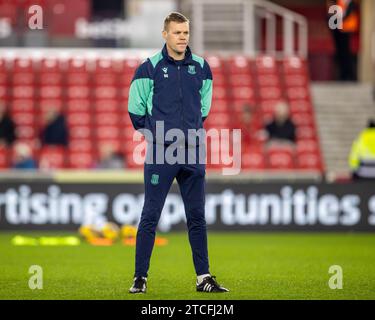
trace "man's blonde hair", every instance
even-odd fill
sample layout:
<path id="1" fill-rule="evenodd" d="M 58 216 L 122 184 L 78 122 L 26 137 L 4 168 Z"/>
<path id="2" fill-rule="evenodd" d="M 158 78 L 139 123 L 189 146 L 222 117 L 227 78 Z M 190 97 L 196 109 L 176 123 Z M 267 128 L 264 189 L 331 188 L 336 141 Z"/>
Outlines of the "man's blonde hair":
<path id="1" fill-rule="evenodd" d="M 164 31 L 167 31 L 168 27 L 170 23 L 170 22 L 174 22 L 181 23 L 188 22 L 189 24 L 189 19 L 182 14 L 178 12 L 172 12 L 165 18 L 164 23 Z"/>

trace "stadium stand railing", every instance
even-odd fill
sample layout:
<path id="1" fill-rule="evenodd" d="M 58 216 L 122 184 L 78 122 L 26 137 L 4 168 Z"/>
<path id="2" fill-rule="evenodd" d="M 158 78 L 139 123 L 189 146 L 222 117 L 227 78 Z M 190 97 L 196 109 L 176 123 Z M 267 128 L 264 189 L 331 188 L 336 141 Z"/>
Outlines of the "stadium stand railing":
<path id="1" fill-rule="evenodd" d="M 308 49 L 308 26 L 306 18 L 302 15 L 269 1 L 262 0 L 191 0 L 189 8 L 193 20 L 192 25 L 192 38 L 195 51 L 202 52 L 209 52 L 216 49 L 240 51 L 250 56 L 255 57 L 260 54 L 272 55 L 277 57 L 298 56 L 306 60 Z"/>

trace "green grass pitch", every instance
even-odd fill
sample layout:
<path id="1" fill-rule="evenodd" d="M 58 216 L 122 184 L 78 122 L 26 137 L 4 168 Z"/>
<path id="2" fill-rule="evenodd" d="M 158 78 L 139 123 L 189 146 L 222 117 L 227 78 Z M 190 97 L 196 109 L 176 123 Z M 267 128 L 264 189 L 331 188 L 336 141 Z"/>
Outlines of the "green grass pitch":
<path id="1" fill-rule="evenodd" d="M 16 233 L 0 232 L 0 299 L 375 299 L 375 234 L 343 233 L 209 233 L 209 249 L 211 272 L 216 275 L 219 282 L 230 289 L 229 293 L 219 294 L 199 293 L 195 292 L 195 277 L 187 233 L 172 233 L 163 235 L 170 241 L 167 246 L 154 248 L 149 275 L 148 290 L 147 295 L 132 295 L 127 292 L 131 284 L 134 267 L 134 247 L 123 246 L 119 242 L 110 247 L 94 247 L 84 243 L 77 247 L 15 247 L 9 242 Z M 29 275 L 28 270 L 31 265 L 40 265 L 43 269 L 43 290 L 31 290 L 28 286 Z M 327 284 L 331 275 L 328 271 L 331 265 L 340 265 L 343 270 L 343 289 L 331 290 Z M 61 233 L 17 233 L 30 236 L 53 235 L 68 235 Z"/>

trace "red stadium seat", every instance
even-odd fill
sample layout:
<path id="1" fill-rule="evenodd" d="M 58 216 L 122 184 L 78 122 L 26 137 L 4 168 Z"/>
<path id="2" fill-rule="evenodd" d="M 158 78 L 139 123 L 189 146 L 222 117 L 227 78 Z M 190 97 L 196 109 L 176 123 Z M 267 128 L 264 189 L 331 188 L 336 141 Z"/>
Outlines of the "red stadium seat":
<path id="1" fill-rule="evenodd" d="M 144 157 L 139 156 L 139 162 L 136 162 L 133 157 L 131 152 L 130 154 L 126 154 L 125 162 L 126 168 L 132 169 L 136 169 L 140 170 L 143 169 L 144 166 L 142 162 L 143 162 Z"/>
<path id="2" fill-rule="evenodd" d="M 277 103 L 279 103 L 280 100 L 279 99 L 275 99 L 273 100 L 265 100 L 260 102 L 260 108 L 261 112 L 273 115 L 275 111 L 275 107 Z"/>
<path id="3" fill-rule="evenodd" d="M 125 148 L 128 143 L 132 144 L 133 142 L 133 137 L 137 134 L 135 130 L 132 125 L 130 126 L 126 126 L 128 127 L 123 128 L 122 133 L 122 137 L 123 141 L 127 144 L 123 147 Z"/>
<path id="4" fill-rule="evenodd" d="M 69 128 L 69 136 L 71 140 L 76 139 L 90 139 L 92 134 L 91 129 L 91 127 L 87 125 L 82 125 L 80 126 L 74 126 Z"/>
<path id="5" fill-rule="evenodd" d="M 298 127 L 296 132 L 297 138 L 298 140 L 315 139 L 316 139 L 316 133 L 315 129 L 311 126 L 305 126 L 301 127 Z"/>
<path id="6" fill-rule="evenodd" d="M 251 74 L 250 63 L 249 59 L 247 57 L 240 55 L 236 55 L 238 56 L 231 57 L 228 62 L 228 69 L 229 73 L 233 75 L 233 74 L 237 75 L 238 74 L 250 75 Z"/>
<path id="7" fill-rule="evenodd" d="M 144 160 L 146 152 L 147 144 L 143 137 L 142 137 L 141 141 L 130 141 L 126 144 L 123 147 L 126 157 L 127 166 L 130 168 L 142 168 L 143 166 L 142 160 Z M 142 134 L 138 133 L 137 133 L 138 138 Z"/>
<path id="8" fill-rule="evenodd" d="M 214 126 L 218 125 L 219 126 L 223 126 L 227 127 L 229 126 L 230 120 L 229 115 L 226 113 L 218 112 L 214 112 L 209 115 L 205 122 L 207 125 Z"/>
<path id="9" fill-rule="evenodd" d="M 63 83 L 63 78 L 62 73 L 58 72 L 47 72 L 49 73 L 44 73 L 40 75 L 39 79 L 40 85 L 45 86 L 49 85 L 50 86 L 61 86 Z"/>
<path id="10" fill-rule="evenodd" d="M 35 107 L 34 100 L 32 99 L 14 99 L 11 104 L 11 111 L 14 112 L 19 112 L 19 113 L 23 112 L 28 113 L 32 113 L 35 111 Z"/>
<path id="11" fill-rule="evenodd" d="M 36 76 L 35 78 L 35 73 L 31 72 L 14 72 L 12 80 L 13 80 L 13 84 L 14 86 L 23 85 L 29 85 L 33 86 L 35 84 Z"/>
<path id="12" fill-rule="evenodd" d="M 303 153 L 305 154 L 300 154 L 297 159 L 298 168 L 301 169 L 320 170 L 322 170 L 322 166 L 320 158 L 317 154 L 313 153 Z"/>
<path id="13" fill-rule="evenodd" d="M 228 82 L 229 86 L 235 87 L 238 86 L 243 86 L 254 87 L 254 80 L 252 76 L 248 74 L 231 74 L 229 75 L 228 76 Z M 214 84 L 217 85 L 217 77 L 215 77 L 214 80 Z"/>
<path id="14" fill-rule="evenodd" d="M 48 110 L 52 108 L 56 110 L 61 112 L 63 108 L 63 102 L 61 98 L 53 99 L 55 98 L 50 98 L 46 99 L 41 99 L 39 102 L 39 109 L 42 115 Z"/>
<path id="15" fill-rule="evenodd" d="M 213 91 L 213 99 L 226 99 L 227 95 L 227 91 L 225 86 L 215 86 L 214 90 Z"/>
<path id="16" fill-rule="evenodd" d="M 38 133 L 34 125 L 20 125 L 16 127 L 16 133 L 17 139 L 22 140 L 31 140 L 37 137 Z"/>
<path id="17" fill-rule="evenodd" d="M 268 167 L 271 169 L 275 169 L 290 170 L 294 168 L 294 163 L 292 155 L 287 153 L 270 153 L 272 154 L 268 154 Z"/>
<path id="18" fill-rule="evenodd" d="M 116 153 L 117 152 L 121 152 L 122 146 L 122 142 L 118 139 L 101 139 L 97 145 L 96 146 L 96 150 L 99 155 L 100 149 L 100 147 L 104 145 L 110 145 Z"/>
<path id="19" fill-rule="evenodd" d="M 310 102 L 306 100 L 292 100 L 290 101 L 289 102 L 290 111 L 293 115 L 293 113 L 302 112 L 312 112 L 313 110 L 313 109 Z"/>
<path id="20" fill-rule="evenodd" d="M 67 89 L 67 94 L 68 98 L 73 99 L 86 99 L 90 97 L 90 88 L 87 86 L 81 85 L 77 85 L 75 86 L 69 86 Z"/>
<path id="21" fill-rule="evenodd" d="M 211 110 L 215 110 L 219 111 L 224 112 L 228 110 L 228 104 L 227 100 L 223 99 L 215 99 L 214 101 L 213 99 L 211 106 Z"/>
<path id="22" fill-rule="evenodd" d="M 120 85 L 124 87 L 130 87 L 132 79 L 133 79 L 134 75 L 135 74 L 120 74 L 118 80 Z"/>
<path id="23" fill-rule="evenodd" d="M 121 87 L 119 90 L 119 96 L 120 100 L 128 100 L 129 96 L 129 93 L 130 87 Z"/>
<path id="24" fill-rule="evenodd" d="M 95 115 L 94 119 L 95 125 L 100 126 L 118 126 L 120 123 L 120 119 L 117 112 L 105 112 L 107 113 L 102 112 L 104 113 L 99 113 Z"/>
<path id="25" fill-rule="evenodd" d="M 297 141 L 296 150 L 298 156 L 302 154 L 308 153 L 312 154 L 311 153 L 317 154 L 319 149 L 319 146 L 316 140 L 307 140 L 307 139 L 305 140 Z"/>
<path id="26" fill-rule="evenodd" d="M 90 84 L 90 76 L 88 73 L 84 72 L 78 72 L 74 73 L 69 73 L 67 76 L 67 84 L 70 86 L 86 86 Z"/>
<path id="27" fill-rule="evenodd" d="M 305 100 L 309 98 L 309 94 L 307 88 L 302 86 L 298 87 L 291 87 L 287 88 L 287 95 L 290 101 L 291 100 Z"/>
<path id="28" fill-rule="evenodd" d="M 259 93 L 261 101 L 268 100 L 272 100 L 281 99 L 282 97 L 282 93 L 280 87 L 263 87 L 259 89 Z"/>
<path id="29" fill-rule="evenodd" d="M 300 58 L 295 56 L 293 57 L 289 57 L 284 59 L 283 62 L 283 70 L 285 74 L 306 74 L 306 63 Z"/>
<path id="30" fill-rule="evenodd" d="M 100 74 L 100 78 L 102 78 L 104 74 L 107 75 L 114 75 L 114 73 L 121 71 L 123 67 L 123 61 L 116 60 L 110 59 L 97 59 L 95 63 L 95 73 Z"/>
<path id="31" fill-rule="evenodd" d="M 99 86 L 95 88 L 95 97 L 98 99 L 113 99 L 117 98 L 118 92 L 118 91 L 117 87 L 113 86 Z"/>
<path id="32" fill-rule="evenodd" d="M 118 100 L 114 99 L 97 99 L 95 102 L 94 108 L 96 112 L 115 112 L 119 110 L 119 104 Z"/>
<path id="33" fill-rule="evenodd" d="M 268 163 L 269 168 L 274 169 L 285 169 L 283 170 L 293 169 L 295 165 L 294 161 L 295 151 L 293 145 L 281 144 L 272 144 L 266 147 L 266 152 Z"/>
<path id="34" fill-rule="evenodd" d="M 5 169 L 9 167 L 9 153 L 8 149 L 4 148 L 5 147 L 0 147 L 0 169 Z"/>
<path id="35" fill-rule="evenodd" d="M 61 68 L 61 63 L 58 59 L 52 58 L 44 58 L 46 59 L 42 59 L 40 63 L 40 71 L 44 76 L 44 73 L 55 73 L 59 74 L 61 72 L 62 66 Z"/>
<path id="36" fill-rule="evenodd" d="M 15 59 L 14 61 L 13 68 L 13 72 L 16 73 L 32 73 L 33 71 L 33 64 L 31 59 L 26 58 L 24 59 Z"/>
<path id="37" fill-rule="evenodd" d="M 238 113 L 242 113 L 245 106 L 255 107 L 255 100 L 253 99 L 234 99 L 233 102 L 232 100 L 228 106 L 228 110 L 231 112 Z"/>
<path id="38" fill-rule="evenodd" d="M 243 169 L 248 170 L 246 169 L 257 170 L 263 170 L 266 168 L 266 164 L 264 155 L 262 151 L 260 150 L 248 151 L 247 153 L 244 149 L 244 151 L 242 154 L 241 165 Z"/>
<path id="39" fill-rule="evenodd" d="M 123 68 L 122 72 L 127 73 L 125 74 L 130 74 L 134 75 L 136 68 L 140 65 L 141 61 L 138 59 L 125 59 L 123 66 Z"/>
<path id="40" fill-rule="evenodd" d="M 239 86 L 237 87 L 233 87 L 231 91 L 231 96 L 236 98 L 237 99 L 242 99 L 252 101 L 255 99 L 255 94 L 254 90 L 250 87 L 246 86 Z"/>
<path id="41" fill-rule="evenodd" d="M 280 82 L 279 77 L 275 74 L 260 74 L 258 77 L 258 83 L 260 87 L 278 87 L 280 86 Z"/>
<path id="42" fill-rule="evenodd" d="M 66 163 L 66 157 L 65 150 L 63 147 L 51 146 L 46 146 L 41 149 L 39 157 L 39 168 L 44 169 L 42 170 L 51 169 L 60 169 L 65 167 Z"/>
<path id="43" fill-rule="evenodd" d="M 93 143 L 91 139 L 70 139 L 69 144 L 69 152 L 83 152 L 87 153 L 87 152 L 91 153 L 92 152 L 94 148 Z"/>
<path id="44" fill-rule="evenodd" d="M 90 152 L 72 152 L 68 154 L 68 163 L 70 168 L 75 169 L 92 169 L 95 163 L 95 159 L 94 155 Z"/>
<path id="45" fill-rule="evenodd" d="M 278 74 L 278 70 L 275 58 L 271 56 L 260 56 L 258 57 L 257 57 L 255 62 L 258 75 L 265 74 L 273 74 L 277 75 Z"/>
<path id="46" fill-rule="evenodd" d="M 1 71 L 0 69 L 0 86 L 2 86 L 6 87 L 9 83 L 9 79 L 8 75 L 6 71 Z"/>
<path id="47" fill-rule="evenodd" d="M 69 126 L 69 127 L 80 126 L 90 126 L 92 122 L 91 119 L 91 114 L 88 112 L 72 112 L 74 113 L 69 113 L 67 116 L 67 122 Z"/>
<path id="48" fill-rule="evenodd" d="M 15 121 L 16 126 L 34 126 L 34 113 L 29 111 L 28 112 L 20 111 L 16 111 L 12 110 L 12 116 L 14 123 Z"/>
<path id="49" fill-rule="evenodd" d="M 295 124 L 299 127 L 308 126 L 313 126 L 314 124 L 314 119 L 312 114 L 307 112 L 303 113 L 293 113 L 292 115 L 292 119 Z"/>
<path id="50" fill-rule="evenodd" d="M 284 77 L 284 79 L 286 87 L 290 87 L 307 86 L 307 78 L 305 75 L 297 74 L 286 74 Z"/>
<path id="51" fill-rule="evenodd" d="M 44 86 L 40 87 L 39 92 L 41 99 L 61 99 L 62 97 L 62 90 L 61 86 L 51 85 L 47 86 Z"/>
<path id="52" fill-rule="evenodd" d="M 0 85 L 0 98 L 1 100 L 5 100 L 9 99 L 9 95 L 10 93 L 9 91 L 9 87 L 4 85 Z"/>
<path id="53" fill-rule="evenodd" d="M 7 73 L 8 69 L 7 66 L 7 62 L 4 58 L 0 58 L 0 73 Z"/>
<path id="54" fill-rule="evenodd" d="M 216 74 L 217 73 L 224 73 L 224 69 L 223 60 L 220 56 L 211 54 L 213 55 L 207 55 L 205 56 L 205 60 L 207 61 L 210 66 L 212 73 Z"/>
<path id="55" fill-rule="evenodd" d="M 106 126 L 97 126 L 95 136 L 96 134 L 97 139 L 101 140 L 110 139 L 120 139 L 121 133 L 120 127 L 116 126 L 104 125 Z"/>
<path id="56" fill-rule="evenodd" d="M 96 74 L 96 75 L 93 80 L 95 86 L 114 86 L 118 85 L 118 78 L 117 74 L 107 73 L 109 74 L 106 73 L 102 74 Z"/>
<path id="57" fill-rule="evenodd" d="M 123 145 L 123 149 L 127 154 L 131 153 L 136 149 L 138 150 L 144 147 L 146 142 L 145 142 L 143 137 L 141 137 L 141 141 L 136 141 L 132 138 L 134 137 L 135 139 L 139 137 L 140 133 L 135 131 L 136 130 L 132 130 L 131 133 L 129 130 L 128 135 L 127 143 Z"/>
<path id="58" fill-rule="evenodd" d="M 33 98 L 35 93 L 34 87 L 29 85 L 19 85 L 13 87 L 13 97 L 16 98 Z"/>
<path id="59" fill-rule="evenodd" d="M 90 100 L 86 99 L 69 99 L 66 104 L 66 109 L 67 113 L 77 113 L 84 112 L 89 113 L 92 109 L 93 111 L 92 104 L 93 104 Z"/>
<path id="60" fill-rule="evenodd" d="M 85 59 L 77 58 L 73 58 L 75 59 L 70 59 L 68 62 L 68 72 L 71 73 L 83 73 L 87 72 L 87 62 Z"/>
<path id="61" fill-rule="evenodd" d="M 223 74 L 219 73 L 213 73 L 213 76 L 214 86 L 225 86 L 227 81 L 227 77 Z M 228 76 L 232 79 L 235 77 L 232 77 L 230 75 Z"/>

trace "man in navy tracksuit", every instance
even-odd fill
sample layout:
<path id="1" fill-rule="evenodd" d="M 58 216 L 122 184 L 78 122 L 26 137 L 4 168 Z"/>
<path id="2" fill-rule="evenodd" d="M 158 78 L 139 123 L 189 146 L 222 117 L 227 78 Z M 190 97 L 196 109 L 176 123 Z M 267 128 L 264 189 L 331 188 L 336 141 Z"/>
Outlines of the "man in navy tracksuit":
<path id="1" fill-rule="evenodd" d="M 198 160 L 201 144 L 196 144 L 197 140 L 202 143 L 198 136 L 193 139 L 190 130 L 197 130 L 202 129 L 204 121 L 210 110 L 212 95 L 212 74 L 209 66 L 204 59 L 191 53 L 188 43 L 189 37 L 189 20 L 180 13 L 171 13 L 164 21 L 163 37 L 166 43 L 162 50 L 149 58 L 139 66 L 132 81 L 130 89 L 128 111 L 135 129 L 140 129 L 148 141 L 147 156 L 144 168 L 145 200 L 140 222 L 138 228 L 136 243 L 136 257 L 134 281 L 129 293 L 146 293 L 148 269 L 155 238 L 155 232 L 165 200 L 174 179 L 178 182 L 184 204 L 194 264 L 197 275 L 196 291 L 213 292 L 222 292 L 229 291 L 219 285 L 209 271 L 205 214 L 205 163 Z M 183 161 L 170 162 L 171 155 L 165 149 L 172 144 L 184 152 Z M 178 130 L 181 134 L 168 139 L 168 131 Z"/>

